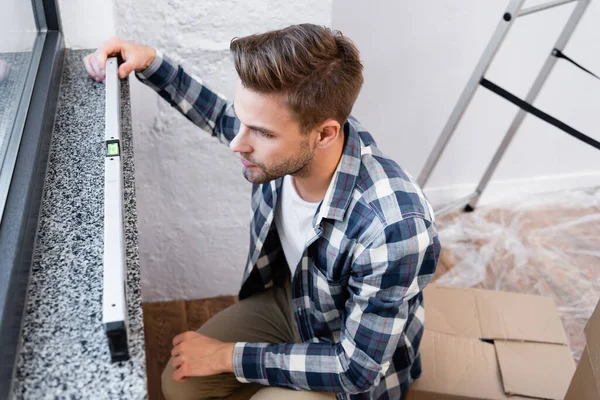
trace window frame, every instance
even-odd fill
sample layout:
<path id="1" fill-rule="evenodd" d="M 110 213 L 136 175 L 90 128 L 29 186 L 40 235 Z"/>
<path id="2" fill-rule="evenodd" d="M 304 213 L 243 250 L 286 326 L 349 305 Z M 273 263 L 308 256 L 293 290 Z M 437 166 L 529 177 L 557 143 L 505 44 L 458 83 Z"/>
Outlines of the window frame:
<path id="1" fill-rule="evenodd" d="M 65 47 L 60 20 L 58 0 L 31 0 L 38 31 L 32 54 L 32 61 L 11 135 L 14 164 L 9 179 L 5 179 L 8 189 L 0 223 L 0 398 L 10 398 L 14 381 L 16 363 L 20 349 L 22 322 L 24 318 L 32 261 L 34 254 L 38 220 L 43 192 L 63 64 Z"/>

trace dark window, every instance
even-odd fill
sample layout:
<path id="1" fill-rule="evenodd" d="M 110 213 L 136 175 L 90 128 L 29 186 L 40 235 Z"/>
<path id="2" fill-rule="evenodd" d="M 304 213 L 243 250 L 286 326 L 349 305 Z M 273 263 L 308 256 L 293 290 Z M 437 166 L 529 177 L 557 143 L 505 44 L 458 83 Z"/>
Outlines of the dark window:
<path id="1" fill-rule="evenodd" d="M 60 27 L 57 0 L 5 0 L 0 10 L 0 336 L 0 399 L 8 398 L 21 334 L 21 322 L 23 318 L 39 211 L 54 120 L 64 53 L 64 42 Z"/>

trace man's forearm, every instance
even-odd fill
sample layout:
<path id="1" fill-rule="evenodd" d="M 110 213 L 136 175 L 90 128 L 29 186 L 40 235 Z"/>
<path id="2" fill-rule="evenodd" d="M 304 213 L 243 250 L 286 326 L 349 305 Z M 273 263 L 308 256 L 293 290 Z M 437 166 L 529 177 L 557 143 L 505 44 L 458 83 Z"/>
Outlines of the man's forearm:
<path id="1" fill-rule="evenodd" d="M 158 51 L 156 51 L 156 56 L 147 69 L 136 73 L 137 78 L 143 83 L 154 89 L 157 93 L 185 116 L 189 120 L 202 129 L 209 132 L 225 144 L 229 144 L 239 129 L 239 122 L 235 116 L 230 103 L 223 97 L 211 90 L 199 79 L 189 74 L 180 66 Z"/>
<path id="2" fill-rule="evenodd" d="M 239 381 L 244 383 L 253 382 L 268 386 L 289 387 L 298 390 L 308 390 L 353 393 L 361 393 L 370 389 L 381 370 L 381 366 L 372 361 L 367 363 L 367 357 L 361 357 L 365 361 L 365 365 L 359 365 L 348 357 L 341 344 L 323 343 L 282 343 L 278 344 L 237 342 L 235 346 L 233 358 L 233 368 L 235 376 Z"/>

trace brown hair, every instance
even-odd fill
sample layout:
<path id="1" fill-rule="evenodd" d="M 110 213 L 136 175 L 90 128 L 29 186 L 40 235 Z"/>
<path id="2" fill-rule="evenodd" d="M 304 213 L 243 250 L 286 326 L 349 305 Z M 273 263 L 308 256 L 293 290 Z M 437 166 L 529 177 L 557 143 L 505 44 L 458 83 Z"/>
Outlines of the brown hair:
<path id="1" fill-rule="evenodd" d="M 304 132 L 309 131 L 328 118 L 334 118 L 342 125 L 346 121 L 359 94 L 363 81 L 362 66 L 356 46 L 338 31 L 332 31 L 328 28 L 311 24 L 300 24 L 277 30 L 233 39 L 230 45 L 236 70 L 244 86 L 259 93 L 282 93 L 286 96 L 287 104 Z"/>

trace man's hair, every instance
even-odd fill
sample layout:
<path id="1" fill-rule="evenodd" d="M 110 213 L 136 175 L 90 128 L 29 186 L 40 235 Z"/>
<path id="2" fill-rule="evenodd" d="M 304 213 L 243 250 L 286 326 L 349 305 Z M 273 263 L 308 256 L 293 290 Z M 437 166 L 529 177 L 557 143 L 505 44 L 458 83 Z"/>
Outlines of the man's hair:
<path id="1" fill-rule="evenodd" d="M 259 93 L 280 93 L 284 95 L 288 106 L 304 133 L 313 129 L 328 118 L 333 118 L 343 125 L 348 117 L 357 98 L 363 83 L 362 66 L 357 48 L 352 42 L 338 31 L 333 31 L 328 28 L 312 24 L 300 24 L 277 30 L 233 39 L 230 46 L 237 72 L 244 86 Z"/>

